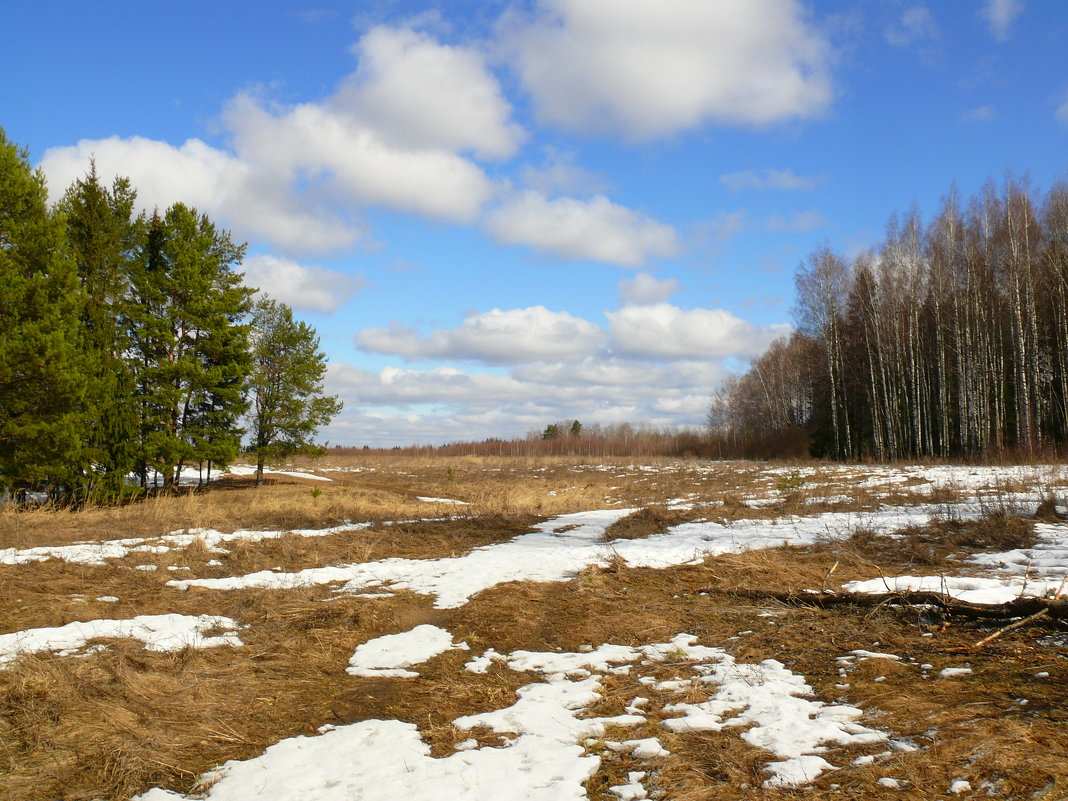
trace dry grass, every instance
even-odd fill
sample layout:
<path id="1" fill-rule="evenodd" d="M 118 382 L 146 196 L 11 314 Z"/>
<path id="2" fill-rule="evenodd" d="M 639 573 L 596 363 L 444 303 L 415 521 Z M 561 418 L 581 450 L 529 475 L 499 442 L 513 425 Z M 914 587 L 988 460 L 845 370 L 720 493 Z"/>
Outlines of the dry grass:
<path id="1" fill-rule="evenodd" d="M 709 466 L 679 461 L 653 473 L 621 460 L 590 470 L 576 460 L 459 458 L 390 460 L 382 456 L 359 472 L 327 472 L 334 483 L 280 478 L 258 491 L 239 481 L 190 495 L 156 499 L 114 510 L 0 512 L 0 544 L 20 547 L 113 537 L 152 536 L 187 527 L 292 529 L 355 521 L 375 526 L 331 535 L 230 543 L 224 555 L 197 546 L 93 567 L 54 561 L 0 568 L 0 633 L 100 618 L 171 612 L 226 615 L 241 622 L 244 646 L 158 655 L 124 639 L 84 658 L 33 655 L 0 672 L 0 799 L 26 801 L 126 799 L 155 785 L 187 793 L 205 770 L 228 759 L 248 759 L 283 738 L 370 718 L 395 718 L 416 724 L 438 758 L 472 735 L 483 745 L 498 745 L 501 735 L 457 730 L 455 717 L 509 706 L 519 686 L 542 678 L 495 665 L 483 676 L 463 671 L 462 662 L 485 649 L 574 650 L 607 642 L 640 645 L 688 632 L 748 663 L 775 658 L 805 676 L 818 698 L 865 709 L 865 722 L 916 744 L 918 751 L 897 750 L 873 765 L 850 766 L 851 758 L 880 750 L 836 751 L 825 756 L 842 769 L 823 775 L 808 792 L 763 790 L 770 754 L 743 743 L 737 730 L 673 736 L 660 725 L 666 703 L 703 698 L 650 690 L 633 676 L 609 675 L 591 715 L 618 715 L 637 694 L 649 697 L 649 721 L 638 728 L 606 733 L 604 740 L 659 736 L 672 755 L 646 763 L 594 744 L 603 766 L 586 786 L 591 799 L 615 800 L 609 789 L 633 770 L 651 771 L 646 784 L 677 800 L 817 797 L 921 799 L 946 798 L 951 779 L 967 778 L 978 796 L 1060 799 L 1068 792 L 1068 748 L 1064 742 L 1068 661 L 1062 648 L 1037 643 L 1041 625 L 1019 629 L 966 656 L 952 651 L 978 642 L 989 630 L 961 619 L 932 633 L 913 609 L 821 609 L 763 601 L 731 592 L 800 591 L 834 581 L 869 578 L 921 564 L 949 565 L 950 554 L 1026 545 L 1034 535 L 1031 521 L 996 517 L 974 523 L 943 521 L 890 538 L 856 534 L 849 540 L 736 554 L 664 570 L 630 569 L 620 560 L 560 583 L 515 582 L 485 590 L 459 609 L 434 610 L 429 599 L 405 593 L 374 599 L 334 595 L 334 588 L 179 592 L 165 584 L 172 577 L 231 575 L 269 568 L 288 570 L 395 556 L 414 558 L 455 555 L 515 536 L 546 515 L 610 506 L 638 509 L 610 530 L 608 538 L 649 536 L 694 516 L 727 520 L 870 507 L 891 493 L 902 502 L 930 501 L 929 485 L 862 485 L 866 470 L 815 470 L 799 485 L 778 489 L 783 475 L 752 464 Z M 440 655 L 422 666 L 417 680 L 354 678 L 343 671 L 356 646 L 375 636 L 407 630 L 420 622 L 442 625 L 472 648 Z M 836 659 L 855 648 L 894 653 L 903 659 L 859 661 L 842 677 Z M 668 662 L 641 670 L 662 679 L 686 674 L 687 664 Z M 972 675 L 940 678 L 939 670 L 968 662 Z M 466 507 L 421 502 L 419 495 L 468 501 Z M 875 785 L 885 775 L 902 781 L 901 791 Z M 693 511 L 665 508 L 682 497 L 698 505 Z M 748 500 L 774 496 L 774 506 L 753 508 Z M 157 563 L 156 571 L 130 570 L 129 564 Z M 958 499 L 963 491 L 950 488 L 938 497 Z M 385 524 L 445 515 L 444 520 Z"/>
<path id="2" fill-rule="evenodd" d="M 936 519 L 926 525 L 908 527 L 889 535 L 877 534 L 865 529 L 855 530 L 849 537 L 827 543 L 836 551 L 884 565 L 896 565 L 903 568 L 966 568 L 966 556 L 985 551 L 1001 551 L 1033 547 L 1037 542 L 1033 520 L 996 511 L 981 518 L 972 520 Z"/>
<path id="3" fill-rule="evenodd" d="M 666 532 L 670 527 L 697 519 L 700 515 L 692 509 L 671 509 L 661 506 L 648 506 L 638 510 L 620 519 L 606 528 L 604 535 L 604 540 L 627 539 L 638 539 Z"/>

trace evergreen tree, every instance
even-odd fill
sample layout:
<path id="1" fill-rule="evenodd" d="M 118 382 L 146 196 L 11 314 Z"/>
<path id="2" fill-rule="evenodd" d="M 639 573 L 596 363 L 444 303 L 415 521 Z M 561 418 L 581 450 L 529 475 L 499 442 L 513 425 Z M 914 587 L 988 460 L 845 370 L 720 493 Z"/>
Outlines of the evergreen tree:
<path id="1" fill-rule="evenodd" d="M 148 222 L 133 277 L 134 300 L 130 311 L 136 363 L 136 395 L 141 416 L 142 481 L 146 481 L 149 466 L 162 474 L 165 488 L 175 484 L 183 466 L 210 460 L 224 466 L 236 456 L 242 431 L 238 423 L 247 406 L 244 393 L 250 362 L 247 325 L 242 321 L 250 308 L 252 291 L 243 285 L 234 267 L 244 255 L 244 245 L 235 245 L 226 231 L 218 230 L 207 217 L 179 202 Z"/>
<path id="2" fill-rule="evenodd" d="M 88 175 L 72 184 L 58 207 L 65 218 L 68 247 L 83 289 L 84 301 L 78 338 L 84 355 L 86 386 L 83 429 L 84 445 L 80 469 L 85 492 L 113 496 L 121 491 L 128 473 L 136 466 L 138 418 L 133 400 L 134 377 L 127 355 L 131 344 L 128 330 L 130 269 L 137 242 L 138 224 L 133 218 L 135 194 L 127 179 L 117 178 L 110 189 L 101 184 L 92 161 Z"/>
<path id="3" fill-rule="evenodd" d="M 47 195 L 43 174 L 30 168 L 27 152 L 7 140 L 5 132 L 0 128 L 0 335 L 0 485 L 12 489 L 46 482 L 54 492 L 70 487 L 80 445 L 79 409 L 84 391 L 81 362 L 75 345 L 82 297 L 73 263 L 65 256 L 63 220 L 47 209 Z"/>
<path id="4" fill-rule="evenodd" d="M 313 328 L 302 321 L 294 321 L 290 307 L 265 297 L 256 304 L 252 324 L 252 367 L 250 386 L 252 396 L 251 425 L 251 447 L 257 459 L 256 485 L 262 485 L 265 460 L 317 447 L 312 443 L 319 427 L 329 422 L 342 408 L 337 396 L 322 395 L 326 364 L 326 357 L 319 349 L 319 341 Z"/>

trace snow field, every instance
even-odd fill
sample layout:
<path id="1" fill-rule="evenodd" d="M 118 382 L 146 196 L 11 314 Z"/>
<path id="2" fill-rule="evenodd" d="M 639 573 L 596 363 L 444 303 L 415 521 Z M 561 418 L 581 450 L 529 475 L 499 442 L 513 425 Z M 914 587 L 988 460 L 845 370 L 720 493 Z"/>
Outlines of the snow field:
<path id="1" fill-rule="evenodd" d="M 892 507 L 866 513 L 836 512 L 774 520 L 742 520 L 726 525 L 710 521 L 683 523 L 661 534 L 639 539 L 604 541 L 605 529 L 633 509 L 601 510 L 563 515 L 535 526 L 533 530 L 507 542 L 480 547 L 458 557 L 431 559 L 385 559 L 373 562 L 311 568 L 295 572 L 266 570 L 234 577 L 172 580 L 167 584 L 182 590 L 194 587 L 218 590 L 249 588 L 290 588 L 335 583 L 341 584 L 339 592 L 352 594 L 375 590 L 407 590 L 435 597 L 435 607 L 459 608 L 478 592 L 508 581 L 566 582 L 588 566 L 606 564 L 619 557 L 630 567 L 662 568 L 698 562 L 708 556 L 786 545 L 805 545 L 863 527 L 884 534 L 907 526 L 924 525 L 947 510 L 942 506 Z M 1041 527 L 1047 545 L 1045 566 L 1049 570 L 1068 569 L 1068 526 L 1052 525 Z M 1061 579 L 1027 582 L 1012 577 L 958 580 L 964 584 L 989 582 L 989 587 L 1014 597 L 1022 592 L 1041 595 Z M 846 585 L 857 592 L 893 592 L 892 579 Z M 951 510 L 962 516 L 980 516 L 984 510 L 977 504 L 962 504 Z M 1029 558 L 1024 551 L 1017 555 L 988 555 L 987 562 L 1023 561 Z M 1037 503 L 1037 495 L 1025 501 Z"/>
<path id="2" fill-rule="evenodd" d="M 480 746 L 473 738 L 447 758 L 433 759 L 415 724 L 392 720 L 370 720 L 281 741 L 254 759 L 229 762 L 203 777 L 207 800 L 234 801 L 270 796 L 326 801 L 360 798 L 537 799 L 585 799 L 583 784 L 600 766 L 599 748 L 647 761 L 668 754 L 658 739 L 603 740 L 607 726 L 625 728 L 649 723 L 648 700 L 636 696 L 622 715 L 606 719 L 582 716 L 600 697 L 606 675 L 630 673 L 637 685 L 663 693 L 700 692 L 708 697 L 703 702 L 664 704 L 664 729 L 678 735 L 702 731 L 737 732 L 742 741 L 776 755 L 767 765 L 766 787 L 798 788 L 833 766 L 835 748 L 889 742 L 889 734 L 861 725 L 859 708 L 812 699 L 806 680 L 775 660 L 741 664 L 721 649 L 697 644 L 692 636 L 680 635 L 665 643 L 633 647 L 606 643 L 579 653 L 487 651 L 470 659 L 465 669 L 484 674 L 492 665 L 541 674 L 542 680 L 522 687 L 513 706 L 455 719 L 458 730 L 489 729 L 508 739 L 501 747 Z M 619 558 L 632 567 L 663 568 L 702 560 L 706 556 L 788 544 L 803 545 L 863 527 L 886 533 L 948 513 L 978 517 L 990 504 L 971 502 L 761 520 L 686 523 L 646 539 L 604 541 L 605 529 L 632 509 L 598 510 L 559 516 L 510 541 L 474 549 L 463 556 L 439 559 L 387 559 L 358 564 L 330 565 L 290 573 L 274 570 L 224 578 L 171 580 L 167 584 L 181 590 L 196 587 L 222 591 L 243 587 L 284 588 L 336 583 L 346 595 L 409 589 L 433 597 L 437 608 L 458 608 L 481 590 L 509 581 L 568 581 L 586 567 Z M 854 592 L 929 590 L 977 603 L 1002 603 L 1023 594 L 1049 597 L 1059 591 L 1068 572 L 1068 525 L 1039 524 L 1039 544 L 1032 548 L 974 557 L 975 567 L 991 575 L 975 577 L 901 576 L 843 585 Z M 102 620 L 0 635 L 0 667 L 24 653 L 47 650 L 59 654 L 77 654 L 94 638 L 134 637 L 151 650 L 240 644 L 235 620 L 210 616 L 155 615 L 123 620 Z M 0 552 L 0 564 L 23 564 L 55 558 L 94 566 L 136 552 L 160 554 L 198 542 L 220 554 L 234 540 L 259 541 L 285 536 L 328 536 L 369 526 L 355 524 L 301 532 L 182 530 L 157 539 L 130 539 Z M 422 626 L 369 641 L 356 648 L 345 671 L 354 676 L 417 678 L 413 667 L 447 650 L 468 648 L 441 628 Z M 940 467 L 907 470 L 939 486 L 969 487 L 977 493 L 997 487 L 1007 471 Z M 612 792 L 622 800 L 647 798 L 655 784 L 655 768 L 631 772 Z M 663 682 L 642 668 L 665 660 L 687 660 L 685 674 Z M 1043 492 L 998 493 L 999 503 L 1036 505 Z M 856 650 L 840 664 L 843 682 L 855 661 L 898 656 Z M 139 797 L 150 801 L 187 797 L 157 788 Z M 968 668 L 947 668 L 939 676 L 965 678 Z M 1037 473 L 1020 471 L 1013 480 L 1023 481 Z"/>

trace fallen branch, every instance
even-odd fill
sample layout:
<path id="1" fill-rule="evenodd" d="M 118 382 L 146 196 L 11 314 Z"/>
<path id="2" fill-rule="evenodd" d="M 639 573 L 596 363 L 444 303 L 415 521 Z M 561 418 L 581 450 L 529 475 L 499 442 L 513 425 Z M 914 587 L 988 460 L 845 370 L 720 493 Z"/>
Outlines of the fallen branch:
<path id="1" fill-rule="evenodd" d="M 985 645 L 1009 631 L 1025 626 L 1038 618 L 1049 614 L 1049 609 L 1045 608 L 1023 619 L 1007 625 L 971 646 L 971 648 L 976 649 Z"/>
<path id="2" fill-rule="evenodd" d="M 1068 599 L 1053 599 L 1033 597 L 1018 597 L 1003 604 L 980 604 L 962 601 L 943 593 L 922 591 L 907 591 L 872 594 L 837 591 L 789 591 L 783 592 L 759 590 L 716 588 L 703 588 L 697 592 L 767 600 L 775 600 L 788 605 L 817 607 L 822 608 L 843 605 L 850 605 L 862 607 L 875 607 L 891 604 L 910 605 L 930 605 L 938 607 L 945 613 L 975 618 L 1001 619 L 1025 616 L 1046 616 L 1058 620 L 1068 620 Z"/>

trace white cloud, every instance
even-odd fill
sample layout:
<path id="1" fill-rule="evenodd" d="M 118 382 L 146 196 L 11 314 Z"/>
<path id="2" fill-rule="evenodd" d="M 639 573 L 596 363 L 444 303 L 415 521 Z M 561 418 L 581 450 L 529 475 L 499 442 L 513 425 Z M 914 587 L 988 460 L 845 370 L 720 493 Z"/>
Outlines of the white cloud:
<path id="1" fill-rule="evenodd" d="M 761 352 L 776 337 L 790 332 L 790 325 L 755 326 L 722 310 L 683 310 L 662 302 L 653 306 L 631 306 L 606 314 L 611 339 L 590 322 L 539 307 L 474 315 L 459 327 L 422 336 L 401 326 L 360 332 L 359 344 L 413 358 L 477 358 L 489 364 L 514 364 L 507 374 L 464 370 L 452 366 L 420 369 L 390 367 L 374 372 L 334 361 L 329 368 L 327 390 L 346 401 L 343 413 L 325 432 L 326 438 L 344 443 L 386 445 L 467 440 L 520 435 L 560 419 L 578 419 L 586 423 L 645 423 L 656 426 L 703 425 L 711 394 L 729 374 L 722 360 L 748 358 Z M 581 347 L 568 348 L 568 339 L 581 340 Z M 525 342 L 520 334 L 524 329 L 532 333 Z"/>
<path id="2" fill-rule="evenodd" d="M 999 41 L 1004 41 L 1008 39 L 1011 26 L 1015 20 L 1024 9 L 1023 0 L 987 0 L 979 12 L 987 23 L 992 36 Z"/>
<path id="3" fill-rule="evenodd" d="M 423 337 L 414 329 L 396 324 L 383 328 L 364 329 L 355 336 L 358 347 L 371 352 L 398 355 L 407 360 L 434 359 L 473 359 L 489 364 L 518 364 L 535 361 L 575 359 L 591 352 L 604 340 L 603 331 L 594 324 L 565 312 L 552 312 L 541 305 L 530 308 L 492 311 L 468 316 L 458 328 L 435 331 Z"/>
<path id="4" fill-rule="evenodd" d="M 261 293 L 283 302 L 295 309 L 332 313 L 365 287 L 364 278 L 316 266 L 305 266 L 294 261 L 270 255 L 255 255 L 245 259 L 242 268 L 248 285 L 257 287 Z"/>
<path id="5" fill-rule="evenodd" d="M 511 109 L 480 53 L 471 48 L 443 45 L 415 29 L 378 27 L 369 30 L 354 48 L 360 64 L 337 92 L 320 102 L 274 107 L 248 94 L 237 95 L 225 108 L 222 119 L 232 140 L 232 151 L 216 148 L 194 138 L 179 146 L 143 138 L 84 140 L 74 147 L 52 148 L 41 161 L 55 197 L 75 178 L 85 173 L 90 155 L 96 154 L 98 172 L 106 181 L 116 174 L 128 176 L 139 191 L 143 205 L 165 207 L 180 200 L 196 206 L 234 230 L 239 237 L 261 238 L 288 253 L 328 251 L 351 245 L 363 232 L 358 218 L 366 206 L 381 206 L 452 222 L 472 223 L 496 189 L 483 170 L 463 154 L 470 152 L 486 159 L 512 156 L 524 134 L 510 119 Z"/>
<path id="6" fill-rule="evenodd" d="M 728 187 L 733 191 L 738 191 L 746 189 L 759 190 L 811 190 L 822 180 L 822 176 L 805 176 L 796 174 L 791 170 L 766 169 L 760 172 L 750 170 L 726 174 L 720 176 L 720 182 Z"/>
<path id="7" fill-rule="evenodd" d="M 347 406 L 325 435 L 336 441 L 389 445 L 413 442 L 439 442 L 519 435 L 558 419 L 576 418 L 589 423 L 643 422 L 653 425 L 702 425 L 711 394 L 728 374 L 724 359 L 746 359 L 761 352 L 776 337 L 790 332 L 790 325 L 755 326 L 722 310 L 684 310 L 662 302 L 652 306 L 632 306 L 606 313 L 609 335 L 588 321 L 540 307 L 471 315 L 461 326 L 424 335 L 403 326 L 361 331 L 357 341 L 363 348 L 414 358 L 474 358 L 491 365 L 515 365 L 505 374 L 445 366 L 428 369 L 388 367 L 376 372 L 341 363 L 331 363 L 327 390 L 341 395 Z"/>
<path id="8" fill-rule="evenodd" d="M 903 10 L 898 21 L 887 29 L 884 34 L 886 41 L 894 46 L 903 48 L 928 39 L 938 39 L 940 31 L 936 21 L 928 8 L 922 5 L 914 5 Z"/>
<path id="9" fill-rule="evenodd" d="M 717 359 L 733 356 L 747 358 L 759 354 L 777 337 L 789 332 L 789 325 L 774 325 L 760 328 L 721 309 L 702 309 L 684 310 L 666 303 L 647 306 L 629 306 L 614 312 L 607 312 L 612 352 L 633 356 L 659 358 L 694 358 Z"/>
<path id="10" fill-rule="evenodd" d="M 590 357 L 579 362 L 563 364 L 544 363 L 521 366 L 508 375 L 464 372 L 451 367 L 426 370 L 387 368 L 377 373 L 334 361 L 329 367 L 326 390 L 340 395 L 346 404 L 340 416 L 324 431 L 324 438 L 338 443 L 384 445 L 471 440 L 524 434 L 561 418 L 606 424 L 627 422 L 657 425 L 703 425 L 710 395 L 728 373 L 719 363 L 704 361 L 651 365 L 647 362 Z"/>
<path id="11" fill-rule="evenodd" d="M 485 226 L 499 243 L 525 245 L 566 258 L 600 261 L 630 267 L 640 266 L 651 258 L 675 256 L 679 248 L 676 232 L 672 227 L 610 201 L 601 194 L 587 200 L 565 197 L 550 200 L 540 192 L 530 190 L 516 193 L 487 215 Z"/>
<path id="12" fill-rule="evenodd" d="M 379 26 L 367 32 L 354 49 L 360 65 L 334 98 L 333 104 L 383 134 L 394 144 L 414 149 L 431 148 L 455 151 L 471 150 L 481 158 L 500 158 L 513 156 L 523 136 L 522 128 L 509 120 L 511 108 L 503 96 L 498 82 L 486 67 L 482 55 L 473 49 L 440 44 L 424 33 L 410 29 Z"/>
<path id="13" fill-rule="evenodd" d="M 647 273 L 639 273 L 634 278 L 621 280 L 619 284 L 619 294 L 624 303 L 635 305 L 644 305 L 660 303 L 667 300 L 679 290 L 679 285 L 677 280 L 673 278 L 659 280 Z"/>
<path id="14" fill-rule="evenodd" d="M 539 384 L 547 384 L 559 387 L 613 387 L 623 397 L 634 397 L 634 387 L 656 388 L 663 392 L 680 389 L 690 391 L 697 389 L 703 391 L 718 384 L 728 374 L 720 363 L 712 361 L 683 361 L 652 366 L 649 361 L 597 356 L 570 363 L 537 363 L 518 367 L 511 373 L 515 378 Z"/>
<path id="15" fill-rule="evenodd" d="M 91 156 L 95 158 L 98 173 L 107 183 L 116 175 L 128 176 L 137 190 L 140 208 L 150 213 L 154 207 L 165 208 L 178 201 L 194 206 L 233 229 L 239 238 L 263 237 L 285 249 L 329 250 L 353 244 L 359 231 L 341 216 L 324 209 L 309 198 L 292 196 L 278 183 L 241 158 L 212 147 L 197 139 L 189 139 L 180 147 L 140 137 L 126 139 L 111 137 L 103 140 L 81 140 L 75 146 L 53 148 L 46 151 L 40 165 L 48 178 L 51 201 L 57 200 L 72 182 L 86 173 Z"/>
<path id="16" fill-rule="evenodd" d="M 273 114 L 248 95 L 241 95 L 231 103 L 225 116 L 239 153 L 266 173 L 293 185 L 302 179 L 317 190 L 357 206 L 379 205 L 454 222 L 472 222 L 494 189 L 481 168 L 467 159 L 445 149 L 409 149 L 396 146 L 376 130 L 326 105 L 304 104 Z"/>
<path id="17" fill-rule="evenodd" d="M 534 18 L 507 17 L 501 29 L 541 119 L 578 133 L 620 133 L 632 140 L 650 140 L 713 121 L 727 124 L 760 125 L 818 115 L 829 106 L 833 93 L 829 71 L 831 47 L 806 18 L 805 8 L 795 0 L 666 0 L 657 4 L 643 0 L 542 0 Z"/>

